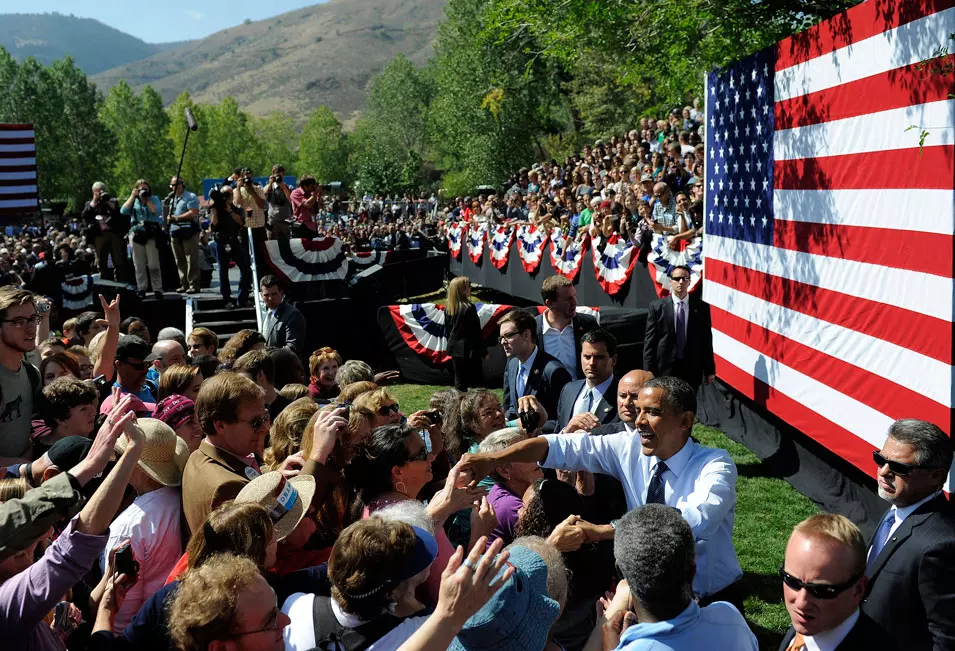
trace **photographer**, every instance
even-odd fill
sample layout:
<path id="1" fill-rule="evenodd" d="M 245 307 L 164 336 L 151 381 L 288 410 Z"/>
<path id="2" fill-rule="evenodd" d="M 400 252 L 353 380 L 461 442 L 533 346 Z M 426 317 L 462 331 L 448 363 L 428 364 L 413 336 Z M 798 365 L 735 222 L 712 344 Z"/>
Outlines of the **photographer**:
<path id="1" fill-rule="evenodd" d="M 262 243 L 266 240 L 265 218 L 266 199 L 264 189 L 255 182 L 251 169 L 244 168 L 239 176 L 233 183 L 235 189 L 233 193 L 233 200 L 236 207 L 243 211 L 246 226 L 251 229 L 252 241 L 255 248 L 256 256 L 260 257 Z M 247 233 L 241 232 L 240 239 L 243 243 L 248 244 L 248 238 Z"/>
<path id="2" fill-rule="evenodd" d="M 119 212 L 131 219 L 130 241 L 139 299 L 145 298 L 148 289 L 147 282 L 147 275 L 156 299 L 162 299 L 162 285 L 160 261 L 157 240 L 161 233 L 162 225 L 162 209 L 159 199 L 153 194 L 147 181 L 139 179 Z"/>
<path id="3" fill-rule="evenodd" d="M 234 260 L 240 270 L 238 302 L 240 306 L 247 306 L 251 289 L 251 271 L 247 248 L 240 243 L 239 234 L 244 222 L 243 211 L 233 204 L 233 189 L 228 186 L 223 186 L 210 192 L 212 202 L 211 219 L 212 228 L 217 244 L 221 294 L 225 302 L 224 309 L 234 309 L 237 305 L 231 301 L 231 286 L 229 280 L 229 263 Z"/>
<path id="4" fill-rule="evenodd" d="M 292 217 L 291 191 L 284 181 L 285 171 L 281 165 L 274 165 L 266 192 L 268 223 L 271 230 L 271 240 L 290 239 L 290 224 Z"/>
<path id="5" fill-rule="evenodd" d="M 104 183 L 98 181 L 92 185 L 92 199 L 85 204 L 80 216 L 86 224 L 86 234 L 87 242 L 93 244 L 98 268 L 101 279 L 122 281 L 125 276 L 125 243 L 124 238 L 129 227 L 128 222 L 121 214 L 116 199 L 110 196 Z M 109 268 L 108 260 L 111 256 L 114 268 Z"/>
<path id="6" fill-rule="evenodd" d="M 200 230 L 198 222 L 199 206 L 198 196 L 185 189 L 181 178 L 172 177 L 169 188 L 174 193 L 170 200 L 169 219 L 173 250 L 180 280 L 180 287 L 178 291 L 196 295 L 200 290 L 200 263 L 198 243 Z"/>
<path id="7" fill-rule="evenodd" d="M 299 187 L 291 192 L 290 199 L 294 219 L 297 223 L 294 234 L 298 237 L 312 238 L 316 236 L 317 230 L 316 216 L 322 203 L 322 189 L 313 176 L 305 175 L 300 180 Z"/>

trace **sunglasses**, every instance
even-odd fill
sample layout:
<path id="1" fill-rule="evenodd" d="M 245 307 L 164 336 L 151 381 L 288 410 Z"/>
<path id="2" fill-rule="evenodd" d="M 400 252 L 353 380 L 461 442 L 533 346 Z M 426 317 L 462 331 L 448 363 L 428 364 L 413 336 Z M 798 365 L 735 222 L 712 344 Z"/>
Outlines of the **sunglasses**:
<path id="1" fill-rule="evenodd" d="M 429 453 L 426 447 L 423 446 L 420 451 L 416 454 L 408 457 L 407 463 L 418 461 L 425 461 L 428 459 Z"/>
<path id="2" fill-rule="evenodd" d="M 905 463 L 888 459 L 882 455 L 879 451 L 873 451 L 873 459 L 879 468 L 888 465 L 889 469 L 894 475 L 901 476 L 906 476 L 917 470 L 924 469 L 935 469 L 932 467 Z"/>
<path id="3" fill-rule="evenodd" d="M 398 402 L 393 404 L 382 406 L 376 413 L 381 416 L 387 416 L 393 412 L 398 414 L 400 410 Z"/>
<path id="4" fill-rule="evenodd" d="M 833 599 L 841 593 L 855 585 L 861 577 L 861 573 L 856 575 L 847 582 L 840 584 L 829 584 L 807 583 L 800 580 L 785 572 L 784 566 L 780 566 L 779 570 L 779 574 L 785 585 L 796 592 L 804 589 L 813 597 L 819 599 L 828 600 Z"/>
<path id="5" fill-rule="evenodd" d="M 150 364 L 146 362 L 132 362 L 124 360 L 118 360 L 123 363 L 137 370 L 147 370 Z"/>
<path id="6" fill-rule="evenodd" d="M 254 430 L 258 430 L 266 426 L 271 422 L 270 413 L 266 412 L 247 421 L 238 421 L 246 423 Z"/>

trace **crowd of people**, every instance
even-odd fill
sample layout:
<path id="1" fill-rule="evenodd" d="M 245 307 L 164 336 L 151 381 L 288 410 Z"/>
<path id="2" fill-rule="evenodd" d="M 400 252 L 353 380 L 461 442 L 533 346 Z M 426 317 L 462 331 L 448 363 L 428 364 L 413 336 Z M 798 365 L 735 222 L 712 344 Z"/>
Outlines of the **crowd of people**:
<path id="1" fill-rule="evenodd" d="M 698 390 L 715 379 L 708 306 L 688 293 L 690 270 L 679 265 L 670 271 L 671 294 L 649 306 L 641 369 L 619 368 L 616 338 L 593 317 L 578 313 L 575 286 L 559 275 L 541 283 L 542 311 L 514 309 L 498 321 L 496 337 L 507 357 L 500 399 L 481 370 L 488 349 L 465 276 L 448 284 L 445 331 L 455 386 L 435 391 L 425 409 L 403 410 L 387 385 L 399 376 L 327 348 L 304 350 L 306 321 L 271 275 L 252 287 L 242 225 L 252 228 L 252 245 L 272 238 L 337 232 L 357 246 L 371 246 L 375 233 L 399 240 L 434 237 L 451 220 L 547 224 L 573 235 L 616 233 L 642 245 L 648 232 L 668 232 L 675 241 L 700 228 L 700 112 L 690 107 L 566 159 L 519 172 L 505 193 L 462 198 L 443 210 L 432 200 L 365 198 L 358 213 L 344 216 L 318 207 L 326 189 L 307 176 L 291 189 L 278 165 L 264 188 L 241 168 L 203 204 L 174 177 L 165 208 L 142 179 L 121 205 L 98 183 L 85 220 L 51 232 L 27 227 L 0 248 L 0 269 L 9 276 L 0 293 L 0 630 L 14 649 L 329 651 L 758 649 L 745 616 L 748 593 L 734 544 L 737 468 L 728 453 L 693 440 Z M 932 423 L 907 418 L 893 423 L 885 444 L 873 456 L 887 510 L 871 541 L 845 516 L 818 513 L 794 527 L 779 566 L 779 588 L 792 623 L 779 649 L 955 649 L 955 514 L 942 492 L 953 457 L 951 439 Z M 127 242 L 138 288 L 156 290 L 156 238 L 172 237 L 182 292 L 195 291 L 208 227 L 219 266 L 240 268 L 239 305 L 257 290 L 267 311 L 262 330 L 242 330 L 222 345 L 212 330 L 160 328 L 122 310 L 119 297 L 61 323 L 43 269 L 122 276 Z"/>

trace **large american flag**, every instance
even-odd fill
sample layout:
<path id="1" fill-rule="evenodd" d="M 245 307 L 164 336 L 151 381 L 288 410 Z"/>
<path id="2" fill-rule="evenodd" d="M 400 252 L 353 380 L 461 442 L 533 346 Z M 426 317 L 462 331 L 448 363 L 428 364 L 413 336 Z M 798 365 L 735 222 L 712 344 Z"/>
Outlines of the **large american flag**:
<path id="1" fill-rule="evenodd" d="M 32 124 L 0 124 L 0 217 L 11 217 L 35 214 L 39 208 L 36 167 L 36 150 L 34 129 Z"/>
<path id="2" fill-rule="evenodd" d="M 953 375 L 953 243 L 955 191 L 953 84 L 952 57 L 940 49 L 955 45 L 955 2 L 951 0 L 872 0 L 707 77 L 704 299 L 711 305 L 718 374 L 723 380 L 863 470 L 875 473 L 870 451 L 882 445 L 891 421 L 907 416 L 929 420 L 951 434 Z M 941 54 L 944 58 L 928 65 L 919 63 Z M 928 134 L 922 148 L 919 141 L 924 127 Z"/>

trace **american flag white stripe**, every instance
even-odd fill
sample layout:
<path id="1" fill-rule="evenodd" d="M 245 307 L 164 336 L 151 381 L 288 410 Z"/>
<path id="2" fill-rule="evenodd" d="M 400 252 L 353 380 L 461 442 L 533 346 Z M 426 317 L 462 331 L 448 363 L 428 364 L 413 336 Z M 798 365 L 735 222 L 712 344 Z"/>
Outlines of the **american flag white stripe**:
<path id="1" fill-rule="evenodd" d="M 776 71 L 774 81 L 776 102 L 830 88 L 890 70 L 919 62 L 933 56 L 938 47 L 948 43 L 955 20 L 955 9 L 948 9 L 908 23 L 790 67 Z M 904 0 L 899 0 L 896 5 L 906 4 Z"/>
<path id="2" fill-rule="evenodd" d="M 955 103 L 930 82 L 910 88 L 914 64 L 934 56 L 955 31 L 955 8 L 946 0 L 870 0 L 770 50 L 746 59 L 707 79 L 707 225 L 704 297 L 712 306 L 717 373 L 740 391 L 866 471 L 874 472 L 869 451 L 883 442 L 889 423 L 900 417 L 922 417 L 952 431 L 953 226 L 955 222 L 955 134 Z M 919 143 L 921 126 L 931 130 L 924 148 Z"/>
<path id="3" fill-rule="evenodd" d="M 882 228 L 889 224 L 894 230 L 943 234 L 950 237 L 955 230 L 955 203 L 952 191 L 935 189 L 910 189 L 903 193 L 896 190 L 879 189 L 869 190 L 844 189 L 840 190 L 775 190 L 774 195 L 774 211 L 777 220 L 862 227 Z"/>
<path id="4" fill-rule="evenodd" d="M 35 213 L 39 207 L 37 186 L 35 132 L 30 125 L 0 124 L 0 216 L 17 217 Z"/>

